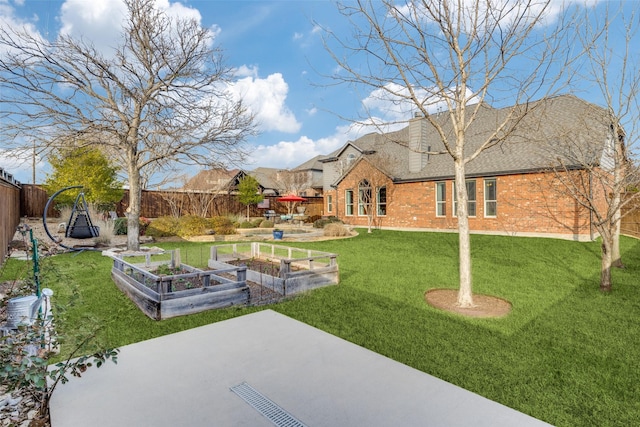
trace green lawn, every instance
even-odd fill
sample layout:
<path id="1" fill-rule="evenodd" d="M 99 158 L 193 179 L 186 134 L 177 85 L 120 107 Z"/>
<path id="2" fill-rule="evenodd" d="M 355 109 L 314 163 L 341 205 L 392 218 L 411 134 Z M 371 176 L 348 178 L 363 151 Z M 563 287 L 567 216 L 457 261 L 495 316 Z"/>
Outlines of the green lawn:
<path id="1" fill-rule="evenodd" d="M 599 244 L 545 239 L 472 235 L 474 292 L 501 296 L 513 304 L 513 312 L 504 319 L 469 319 L 435 310 L 424 304 L 424 292 L 433 287 L 457 287 L 457 234 L 377 231 L 370 235 L 363 232 L 357 238 L 292 245 L 337 253 L 341 277 L 341 285 L 320 289 L 270 308 L 360 345 L 558 426 L 636 426 L 640 417 L 640 296 L 637 283 L 640 271 L 640 241 L 623 238 L 622 249 L 627 269 L 615 271 L 613 292 L 607 296 L 599 292 Z M 78 330 L 92 325 L 86 317 L 90 315 L 102 326 L 97 341 L 106 346 L 119 346 L 256 311 L 262 308 L 220 310 L 158 322 L 148 319 L 115 287 L 110 278 L 110 261 L 96 253 L 67 254 L 44 260 L 44 285 L 53 288 L 59 301 L 71 295 L 70 289 L 77 288 L 80 299 L 66 314 L 62 330 Z M 183 263 L 205 265 L 209 244 L 173 243 L 160 245 L 166 248 L 181 247 Z M 17 269 L 18 261 L 10 261 L 7 272 Z"/>

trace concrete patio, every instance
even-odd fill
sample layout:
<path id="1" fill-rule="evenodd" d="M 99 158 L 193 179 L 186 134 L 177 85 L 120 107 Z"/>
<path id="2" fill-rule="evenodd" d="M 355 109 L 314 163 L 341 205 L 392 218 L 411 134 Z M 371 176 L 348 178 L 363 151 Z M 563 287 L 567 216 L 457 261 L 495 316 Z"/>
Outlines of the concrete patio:
<path id="1" fill-rule="evenodd" d="M 52 427 L 122 426 L 307 426 L 311 427 L 332 426 L 506 426 L 533 427 L 549 425 L 531 417 L 273 311 L 267 310 L 123 347 L 117 365 L 110 363 L 99 369 L 91 368 L 79 379 L 75 378 L 55 391 L 50 405 Z"/>

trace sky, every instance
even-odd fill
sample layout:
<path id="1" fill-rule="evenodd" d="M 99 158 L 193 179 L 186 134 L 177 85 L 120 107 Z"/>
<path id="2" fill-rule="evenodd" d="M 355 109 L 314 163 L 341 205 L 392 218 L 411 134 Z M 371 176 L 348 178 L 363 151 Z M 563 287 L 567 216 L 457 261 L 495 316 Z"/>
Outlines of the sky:
<path id="1" fill-rule="evenodd" d="M 345 92 L 345 88 L 327 87 L 322 75 L 332 73 L 335 65 L 323 47 L 322 37 L 317 24 L 333 25 L 341 19 L 334 2 L 325 1 L 242 1 L 189 0 L 180 2 L 157 0 L 165 7 L 170 6 L 175 14 L 196 16 L 202 24 L 216 32 L 215 43 L 223 49 L 227 65 L 238 69 L 237 86 L 259 121 L 259 136 L 249 139 L 251 157 L 242 168 L 253 169 L 257 167 L 292 168 L 319 154 L 328 154 L 357 135 L 349 132 L 349 123 L 338 116 L 358 108 L 359 100 Z M 0 0 L 0 16 L 32 25 L 42 34 L 52 37 L 61 31 L 90 38 L 97 46 L 108 45 L 111 36 L 117 29 L 113 11 L 118 6 L 119 0 Z M 0 159 L 0 166 L 24 183 L 32 183 L 32 168 L 30 160 L 20 164 L 11 159 Z M 48 169 L 44 163 L 39 163 L 36 174 L 36 182 L 42 182 Z"/>
<path id="2" fill-rule="evenodd" d="M 237 70 L 234 87 L 244 95 L 244 99 L 258 118 L 260 134 L 248 140 L 252 157 L 241 167 L 249 170 L 257 167 L 288 168 L 295 167 L 317 155 L 326 155 L 368 130 L 352 127 L 346 118 L 355 118 L 362 114 L 363 106 L 370 98 L 371 93 L 359 93 L 346 86 L 337 86 L 325 77 L 336 72 L 336 64 L 324 47 L 322 27 L 329 28 L 342 36 L 348 37 L 350 29 L 349 22 L 339 12 L 334 2 L 325 0 L 230 1 L 218 0 L 156 0 L 159 6 L 176 15 L 194 17 L 216 34 L 215 43 L 223 49 L 227 64 Z M 0 19 L 26 24 L 46 37 L 53 38 L 62 32 L 91 39 L 97 47 L 108 46 L 113 34 L 118 31 L 118 12 L 124 10 L 120 0 L 0 0 Z M 0 166 L 24 183 L 32 183 L 32 171 L 31 160 L 20 164 L 2 157 L 0 150 Z M 36 173 L 36 182 L 43 181 L 48 170 L 45 162 L 39 162 Z M 392 120 L 393 109 L 378 105 L 378 112 L 383 120 Z M 583 0 L 589 3 L 598 3 L 599 0 Z"/>

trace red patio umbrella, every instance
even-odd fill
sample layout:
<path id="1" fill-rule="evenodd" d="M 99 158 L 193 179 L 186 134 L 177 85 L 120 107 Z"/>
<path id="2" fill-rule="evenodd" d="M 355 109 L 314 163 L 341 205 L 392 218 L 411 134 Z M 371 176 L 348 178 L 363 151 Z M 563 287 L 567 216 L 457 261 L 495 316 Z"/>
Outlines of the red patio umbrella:
<path id="1" fill-rule="evenodd" d="M 278 202 L 283 202 L 287 203 L 287 207 L 288 215 L 292 215 L 293 206 L 295 206 L 295 203 L 300 202 L 306 201 L 308 199 L 295 195 L 285 195 L 287 196 L 280 197 L 276 199 Z"/>
<path id="2" fill-rule="evenodd" d="M 282 197 L 277 198 L 278 203 L 279 202 L 302 202 L 307 200 L 308 199 L 299 196 L 293 195 L 287 195 Z"/>

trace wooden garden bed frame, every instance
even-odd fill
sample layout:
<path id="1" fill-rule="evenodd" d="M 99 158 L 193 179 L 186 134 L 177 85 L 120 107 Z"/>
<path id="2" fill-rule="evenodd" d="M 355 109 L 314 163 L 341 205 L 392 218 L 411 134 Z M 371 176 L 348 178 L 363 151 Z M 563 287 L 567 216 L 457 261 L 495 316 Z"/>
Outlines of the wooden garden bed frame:
<path id="1" fill-rule="evenodd" d="M 249 288 L 246 283 L 246 267 L 240 267 L 232 266 L 214 271 L 202 270 L 180 263 L 179 250 L 171 251 L 171 260 L 151 262 L 151 255 L 146 255 L 144 263 L 130 263 L 118 256 L 111 256 L 113 260 L 112 277 L 117 287 L 122 291 L 149 317 L 156 320 L 161 320 L 173 317 L 201 312 L 207 310 L 238 305 L 248 305 L 250 297 Z M 174 281 L 195 279 L 202 283 L 201 287 L 176 291 L 174 289 Z M 169 275 L 157 275 L 150 272 L 162 265 L 167 265 L 171 268 L 178 267 L 188 273 Z M 228 277 L 235 276 L 235 280 Z"/>
<path id="2" fill-rule="evenodd" d="M 215 245 L 211 247 L 208 267 L 214 269 L 225 269 L 234 267 L 229 261 L 257 259 L 274 263 L 279 263 L 279 276 L 274 276 L 247 268 L 246 273 L 246 279 L 271 289 L 284 296 L 289 296 L 313 289 L 339 283 L 339 270 L 336 254 L 259 242 L 242 243 Z"/>

